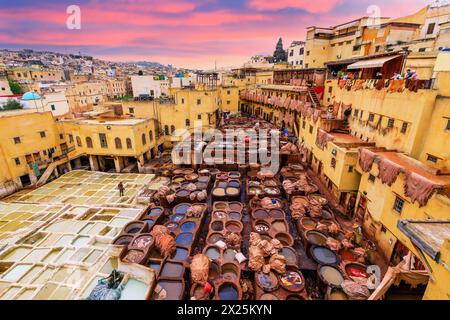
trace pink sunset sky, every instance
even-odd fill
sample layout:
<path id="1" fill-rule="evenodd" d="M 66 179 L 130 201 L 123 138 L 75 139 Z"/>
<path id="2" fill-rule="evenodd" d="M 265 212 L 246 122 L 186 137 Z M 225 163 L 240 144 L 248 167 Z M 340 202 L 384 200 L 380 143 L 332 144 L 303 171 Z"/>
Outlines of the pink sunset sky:
<path id="1" fill-rule="evenodd" d="M 90 54 L 97 58 L 119 61 L 145 60 L 192 68 L 213 68 L 216 60 L 218 67 L 227 66 L 240 66 L 254 54 L 272 54 L 278 38 L 282 36 L 285 49 L 294 40 L 304 40 L 306 27 L 313 25 L 325 27 L 342 23 L 363 16 L 371 15 L 366 10 L 370 5 L 378 5 L 381 11 L 381 16 L 398 17 L 414 13 L 423 7 L 434 2 L 430 0 L 229 0 L 225 1 L 213 0 L 103 0 L 69 0 L 17 0 L 3 3 L 0 12 L 0 48 L 15 49 L 28 48 L 38 50 L 50 50 L 60 52 Z M 78 5 L 81 10 L 81 30 L 69 30 L 66 26 L 67 15 L 66 8 L 70 5 Z"/>

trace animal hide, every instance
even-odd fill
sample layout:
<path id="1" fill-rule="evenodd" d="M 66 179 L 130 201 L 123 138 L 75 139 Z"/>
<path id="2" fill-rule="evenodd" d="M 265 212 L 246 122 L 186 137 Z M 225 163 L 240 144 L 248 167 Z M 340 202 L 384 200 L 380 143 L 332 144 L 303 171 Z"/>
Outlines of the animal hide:
<path id="1" fill-rule="evenodd" d="M 376 154 L 369 150 L 364 148 L 361 148 L 358 150 L 359 154 L 359 160 L 358 160 L 361 167 L 364 172 L 369 172 L 375 159 L 376 155 Z"/>
<path id="2" fill-rule="evenodd" d="M 382 183 L 384 183 L 390 186 L 394 183 L 399 173 L 403 171 L 402 167 L 387 159 L 383 158 L 381 158 L 379 164 L 379 173 L 378 177 L 381 179 Z"/>
<path id="3" fill-rule="evenodd" d="M 418 202 L 420 207 L 425 206 L 432 195 L 436 191 L 442 188 L 442 186 L 436 184 L 424 177 L 420 175 L 413 172 L 407 172 L 406 178 L 404 187 L 405 193 L 411 199 L 413 203 L 416 201 Z"/>
<path id="4" fill-rule="evenodd" d="M 325 131 L 319 128 L 317 132 L 316 140 L 315 142 L 318 147 L 323 151 L 329 141 L 331 141 L 334 139 L 333 136 L 329 134 Z"/>

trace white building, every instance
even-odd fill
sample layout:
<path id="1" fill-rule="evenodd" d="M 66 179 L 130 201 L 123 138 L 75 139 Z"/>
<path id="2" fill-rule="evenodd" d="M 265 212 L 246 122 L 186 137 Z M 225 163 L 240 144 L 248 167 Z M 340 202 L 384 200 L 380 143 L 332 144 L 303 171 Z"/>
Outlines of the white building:
<path id="1" fill-rule="evenodd" d="M 196 81 L 196 75 L 194 74 L 189 74 L 188 76 L 184 75 L 183 77 L 177 75 L 171 78 L 171 87 L 174 88 L 180 88 L 187 87 L 195 85 Z"/>
<path id="2" fill-rule="evenodd" d="M 165 76 L 163 80 L 158 76 L 131 76 L 131 82 L 133 94 L 133 98 L 146 97 L 160 98 L 163 95 L 168 95 L 170 82 Z"/>
<path id="3" fill-rule="evenodd" d="M 303 69 L 304 61 L 304 52 L 305 42 L 301 41 L 293 41 L 287 50 L 288 56 L 288 64 L 293 65 L 291 66 L 302 67 Z"/>

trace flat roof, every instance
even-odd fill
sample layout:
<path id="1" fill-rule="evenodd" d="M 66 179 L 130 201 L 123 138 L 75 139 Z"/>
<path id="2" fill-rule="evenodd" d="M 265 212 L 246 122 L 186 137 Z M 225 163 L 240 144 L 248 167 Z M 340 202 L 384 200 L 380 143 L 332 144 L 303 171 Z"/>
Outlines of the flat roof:
<path id="1" fill-rule="evenodd" d="M 446 240 L 450 239 L 450 220 L 398 220 L 397 226 L 415 245 L 437 262 L 440 260 L 440 251 Z"/>
<path id="2" fill-rule="evenodd" d="M 68 120 L 64 120 L 62 121 L 82 124 L 99 125 L 97 124 L 106 125 L 135 125 L 149 121 L 149 119 L 131 118 L 128 118 L 124 119 L 80 119 Z"/>

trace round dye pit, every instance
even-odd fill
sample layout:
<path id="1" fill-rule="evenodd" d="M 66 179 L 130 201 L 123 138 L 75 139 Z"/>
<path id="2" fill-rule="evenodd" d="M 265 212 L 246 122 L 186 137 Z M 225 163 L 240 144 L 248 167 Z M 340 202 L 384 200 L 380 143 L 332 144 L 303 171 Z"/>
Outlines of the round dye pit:
<path id="1" fill-rule="evenodd" d="M 270 227 L 269 223 L 265 222 L 267 221 L 262 221 L 260 220 L 255 222 L 255 231 L 259 233 L 264 233 L 269 231 Z"/>
<path id="2" fill-rule="evenodd" d="M 132 246 L 141 249 L 143 249 L 151 245 L 153 241 L 153 237 L 150 235 L 142 235 L 140 236 L 139 236 L 133 241 Z"/>
<path id="3" fill-rule="evenodd" d="M 272 222 L 271 229 L 275 232 L 287 232 L 287 226 L 284 220 L 277 220 Z"/>
<path id="4" fill-rule="evenodd" d="M 177 206 L 174 209 L 174 213 L 176 214 L 180 214 L 184 215 L 188 211 L 191 206 L 187 204 L 181 204 Z"/>
<path id="5" fill-rule="evenodd" d="M 241 220 L 241 214 L 239 212 L 233 211 L 231 212 L 229 212 L 228 217 L 229 219 L 234 220 Z"/>
<path id="6" fill-rule="evenodd" d="M 240 222 L 236 221 L 228 221 L 227 223 L 226 221 L 225 228 L 226 230 L 233 233 L 241 233 L 243 226 Z"/>
<path id="7" fill-rule="evenodd" d="M 303 228 L 308 231 L 310 230 L 314 230 L 317 225 L 317 224 L 313 219 L 306 217 L 305 217 L 300 220 Z"/>
<path id="8" fill-rule="evenodd" d="M 218 260 L 220 256 L 220 252 L 219 248 L 215 247 L 210 247 L 206 250 L 205 255 L 207 256 L 212 260 Z"/>
<path id="9" fill-rule="evenodd" d="M 127 224 L 124 229 L 124 232 L 130 234 L 134 234 L 140 232 L 145 227 L 145 223 L 143 222 L 131 222 Z"/>
<path id="10" fill-rule="evenodd" d="M 147 224 L 149 230 L 150 229 L 151 229 L 155 223 L 152 219 L 144 219 L 143 221 Z"/>
<path id="11" fill-rule="evenodd" d="M 184 289 L 183 282 L 181 281 L 159 280 L 157 284 L 166 291 L 166 300 L 178 300 L 182 298 L 183 297 Z"/>
<path id="12" fill-rule="evenodd" d="M 318 269 L 318 273 L 322 280 L 327 284 L 336 287 L 340 287 L 343 281 L 344 281 L 344 277 L 343 276 L 339 270 L 331 266 L 328 266 L 324 265 L 326 266 L 322 266 Z"/>
<path id="13" fill-rule="evenodd" d="M 113 241 L 113 244 L 118 245 L 122 245 L 126 246 L 127 245 L 132 241 L 133 237 L 134 236 L 127 235 L 123 235 L 118 237 Z"/>
<path id="14" fill-rule="evenodd" d="M 275 238 L 279 240 L 283 246 L 292 246 L 294 243 L 294 241 L 291 235 L 285 232 L 280 232 L 275 235 Z"/>
<path id="15" fill-rule="evenodd" d="M 239 296 L 237 288 L 232 284 L 225 283 L 220 286 L 218 290 L 219 299 L 222 300 L 238 300 Z"/>
<path id="16" fill-rule="evenodd" d="M 159 262 L 153 261 L 148 261 L 147 264 L 147 266 L 155 271 L 155 273 L 158 273 L 160 269 L 161 266 Z"/>
<path id="17" fill-rule="evenodd" d="M 254 216 L 254 218 L 263 220 L 269 218 L 269 215 L 267 211 L 266 210 L 258 209 L 259 210 L 255 210 L 253 214 Z"/>
<path id="18" fill-rule="evenodd" d="M 187 246 L 191 245 L 191 244 L 193 240 L 193 234 L 191 233 L 180 233 L 176 238 L 175 240 L 177 245 Z"/>
<path id="19" fill-rule="evenodd" d="M 144 256 L 144 252 L 139 250 L 129 250 L 126 254 L 123 259 L 123 261 L 131 263 L 139 263 L 143 260 Z"/>
<path id="20" fill-rule="evenodd" d="M 283 247 L 281 250 L 280 254 L 284 256 L 286 259 L 286 263 L 289 265 L 297 265 L 297 257 L 294 249 L 290 247 Z"/>
<path id="21" fill-rule="evenodd" d="M 323 233 L 313 230 L 311 230 L 306 232 L 306 238 L 309 243 L 313 245 L 317 245 L 322 246 L 326 244 L 327 238 Z"/>
<path id="22" fill-rule="evenodd" d="M 207 242 L 210 244 L 214 244 L 219 241 L 223 241 L 224 240 L 224 236 L 220 233 L 212 233 L 208 238 Z"/>
<path id="23" fill-rule="evenodd" d="M 177 197 L 185 197 L 189 196 L 190 192 L 186 190 L 182 189 L 176 192 L 176 194 Z"/>
<path id="24" fill-rule="evenodd" d="M 342 290 L 333 288 L 334 289 L 330 289 L 330 293 L 328 297 L 328 300 L 347 300 L 349 299 L 347 294 L 344 292 Z"/>
<path id="25" fill-rule="evenodd" d="M 337 255 L 332 251 L 326 247 L 322 246 L 316 246 L 311 248 L 311 255 L 314 260 L 319 264 L 326 265 L 334 265 L 339 262 L 338 261 Z"/>
<path id="26" fill-rule="evenodd" d="M 269 211 L 269 215 L 271 218 L 278 219 L 284 219 L 285 217 L 284 212 L 281 210 L 275 209 L 273 209 Z"/>
<path id="27" fill-rule="evenodd" d="M 216 262 L 212 262 L 210 265 L 208 276 L 208 280 L 213 281 L 217 279 L 219 275 L 220 272 L 219 271 L 220 269 Z"/>
<path id="28" fill-rule="evenodd" d="M 260 296 L 259 300 L 280 300 L 274 295 L 269 293 L 265 293 Z"/>
<path id="29" fill-rule="evenodd" d="M 280 281 L 282 286 L 287 290 L 291 292 L 300 292 L 304 287 L 304 282 L 303 277 L 299 272 L 291 270 L 287 270 L 284 274 L 280 276 Z"/>
<path id="30" fill-rule="evenodd" d="M 233 180 L 228 182 L 228 187 L 233 188 L 238 188 L 240 187 L 240 183 L 239 181 L 235 181 Z"/>
<path id="31" fill-rule="evenodd" d="M 339 255 L 340 255 L 343 261 L 348 261 L 355 262 L 357 260 L 356 256 L 353 252 L 352 250 L 347 249 L 343 249 L 339 251 Z"/>
<path id="32" fill-rule="evenodd" d="M 221 188 L 214 188 L 212 194 L 217 197 L 221 197 L 225 196 L 225 189 Z"/>
<path id="33" fill-rule="evenodd" d="M 226 215 L 227 214 L 223 211 L 215 211 L 213 214 L 213 218 L 216 219 L 220 219 L 218 220 L 225 219 Z"/>
<path id="34" fill-rule="evenodd" d="M 172 214 L 171 220 L 172 222 L 176 222 L 177 223 L 182 220 L 185 216 L 186 215 L 180 214 L 174 214 L 173 216 Z"/>
<path id="35" fill-rule="evenodd" d="M 358 263 L 350 263 L 345 266 L 345 268 L 346 274 L 351 277 L 366 278 L 368 277 L 367 271 L 366 273 L 367 268 L 366 266 Z"/>
<path id="36" fill-rule="evenodd" d="M 229 208 L 232 212 L 233 211 L 241 212 L 243 207 L 240 203 L 234 202 L 233 202 L 229 204 Z"/>
<path id="37" fill-rule="evenodd" d="M 226 263 L 222 265 L 222 277 L 225 279 L 234 281 L 238 279 L 240 271 L 239 267 L 231 263 Z"/>
<path id="38" fill-rule="evenodd" d="M 224 226 L 223 227 L 223 222 L 221 221 L 215 221 L 211 223 L 211 230 L 216 231 L 222 231 Z"/>
<path id="39" fill-rule="evenodd" d="M 233 261 L 235 257 L 236 253 L 237 252 L 233 249 L 226 249 L 223 254 L 223 257 L 225 261 Z"/>
<path id="40" fill-rule="evenodd" d="M 169 231 L 173 232 L 177 230 L 178 228 L 178 223 L 174 222 L 170 222 L 166 224 L 166 226 L 169 230 Z"/>
<path id="41" fill-rule="evenodd" d="M 267 292 L 273 291 L 277 289 L 279 285 L 277 276 L 272 272 L 268 272 L 270 273 L 266 274 L 261 271 L 256 273 L 255 278 L 257 285 L 261 287 L 264 291 L 269 291 Z"/>
<path id="42" fill-rule="evenodd" d="M 190 232 L 194 230 L 196 226 L 196 223 L 192 221 L 186 221 L 181 225 L 180 230 L 184 232 Z"/>
<path id="43" fill-rule="evenodd" d="M 215 209 L 218 210 L 226 210 L 227 208 L 227 204 L 225 203 L 216 203 L 214 206 Z"/>
<path id="44" fill-rule="evenodd" d="M 326 210 L 322 210 L 322 217 L 323 219 L 327 219 L 328 220 L 333 218 L 333 214 L 330 211 Z"/>
<path id="45" fill-rule="evenodd" d="M 227 195 L 232 196 L 237 196 L 241 193 L 240 192 L 239 188 L 235 187 L 227 187 L 225 192 L 226 192 Z"/>

